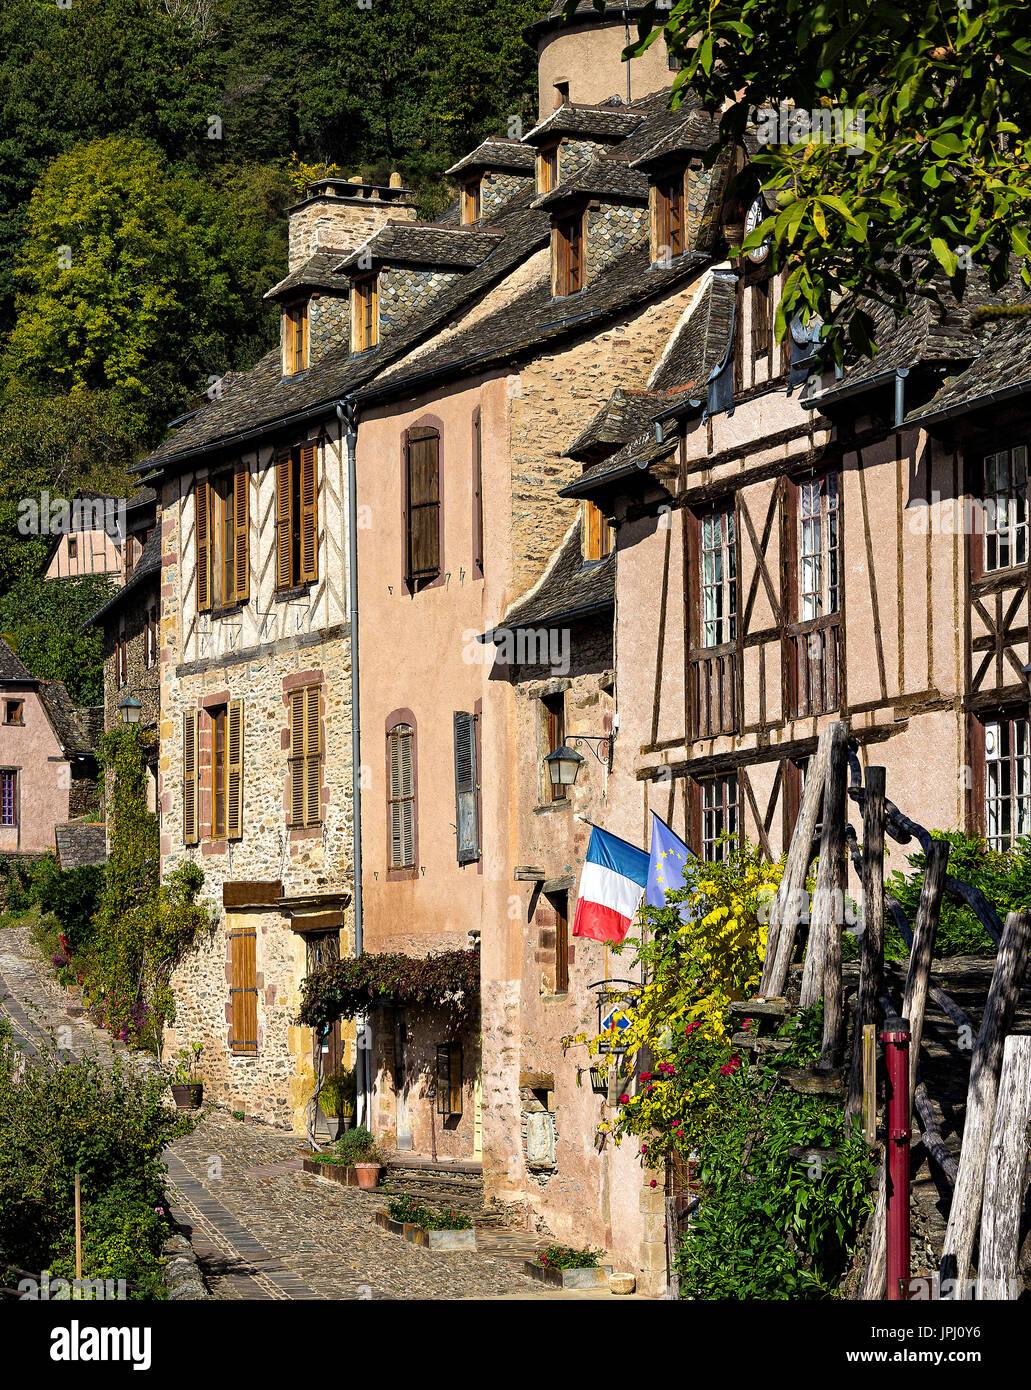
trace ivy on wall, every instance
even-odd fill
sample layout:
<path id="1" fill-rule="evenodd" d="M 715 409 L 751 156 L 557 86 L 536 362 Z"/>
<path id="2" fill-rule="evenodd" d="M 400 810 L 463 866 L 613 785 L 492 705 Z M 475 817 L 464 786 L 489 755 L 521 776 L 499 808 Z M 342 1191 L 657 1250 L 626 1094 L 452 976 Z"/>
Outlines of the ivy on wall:
<path id="1" fill-rule="evenodd" d="M 378 1003 L 391 1002 L 399 1006 L 420 1005 L 444 1010 L 450 1027 L 456 1031 L 471 1021 L 479 1005 L 479 947 L 468 950 L 450 950 L 419 958 L 400 953 L 364 954 L 355 958 L 342 959 L 306 977 L 302 984 L 300 1009 L 297 1020 L 300 1025 L 320 1029 L 342 1017 L 351 1018 Z"/>

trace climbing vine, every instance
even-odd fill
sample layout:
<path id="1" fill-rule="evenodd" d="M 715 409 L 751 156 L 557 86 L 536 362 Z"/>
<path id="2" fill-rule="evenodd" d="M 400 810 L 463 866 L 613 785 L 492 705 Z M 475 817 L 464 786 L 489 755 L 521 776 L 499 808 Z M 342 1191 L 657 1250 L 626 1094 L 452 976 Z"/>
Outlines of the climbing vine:
<path id="1" fill-rule="evenodd" d="M 127 726 L 104 735 L 100 759 L 107 778 L 110 849 L 87 955 L 82 987 L 93 1018 L 121 1039 L 158 1052 L 163 1025 L 174 1018 L 174 997 L 169 985 L 170 975 L 199 932 L 211 926 L 208 911 L 197 902 L 204 875 L 193 863 L 182 864 L 161 883 L 157 816 L 147 808 L 144 736 L 136 726 Z"/>
<path id="2" fill-rule="evenodd" d="M 298 1024 L 321 1029 L 341 1017 L 351 1018 L 377 1003 L 388 1000 L 399 1005 L 419 1004 L 443 1009 L 450 1027 L 456 1031 L 472 1019 L 479 1002 L 479 949 L 451 950 L 420 958 L 400 953 L 368 954 L 339 960 L 305 978 L 302 984 Z"/>

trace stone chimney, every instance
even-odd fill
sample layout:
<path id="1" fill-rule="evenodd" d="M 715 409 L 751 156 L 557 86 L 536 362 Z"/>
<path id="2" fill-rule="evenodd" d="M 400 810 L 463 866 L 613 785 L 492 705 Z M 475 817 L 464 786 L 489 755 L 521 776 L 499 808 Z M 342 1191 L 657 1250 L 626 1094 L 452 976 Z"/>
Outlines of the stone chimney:
<path id="1" fill-rule="evenodd" d="M 387 187 L 364 183 L 359 175 L 347 180 L 327 178 L 309 185 L 304 199 L 289 209 L 289 268 L 291 272 L 304 265 L 316 250 L 326 247 L 349 254 L 389 220 L 415 220 L 414 196 L 411 191 L 402 187 L 400 175 L 394 172 Z"/>

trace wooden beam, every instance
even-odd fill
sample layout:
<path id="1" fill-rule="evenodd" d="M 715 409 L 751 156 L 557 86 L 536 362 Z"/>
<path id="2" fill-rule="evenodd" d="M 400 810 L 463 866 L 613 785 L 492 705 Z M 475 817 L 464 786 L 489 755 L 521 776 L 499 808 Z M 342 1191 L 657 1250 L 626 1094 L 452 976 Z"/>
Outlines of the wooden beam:
<path id="1" fill-rule="evenodd" d="M 883 865 L 884 861 L 886 769 L 881 766 L 871 766 L 867 768 L 864 804 L 862 869 L 863 901 L 863 928 L 860 940 L 860 978 L 855 1018 L 853 1048 L 848 1097 L 845 1109 L 846 1123 L 858 1116 L 863 1094 L 862 1036 L 867 1026 L 876 1026 L 878 1015 L 878 1000 L 882 991 L 883 971 L 884 911 Z"/>
<path id="2" fill-rule="evenodd" d="M 948 841 L 933 839 L 926 854 L 922 886 L 916 915 L 901 1016 L 909 1019 L 911 1035 L 910 1052 L 910 1096 L 915 1096 L 919 1054 L 927 998 L 934 941 L 940 917 L 941 903 L 950 851 Z"/>
<path id="3" fill-rule="evenodd" d="M 877 1136 L 877 1085 L 876 1062 L 877 1050 L 876 1025 L 872 1023 L 860 1027 L 857 1020 L 855 1027 L 861 1039 L 863 1122 L 865 1140 L 870 1147 L 876 1146 Z"/>
<path id="4" fill-rule="evenodd" d="M 831 738 L 824 804 L 823 831 L 815 908 L 811 930 L 818 926 L 823 942 L 823 1036 L 820 1063 L 821 1070 L 835 1067 L 841 1054 L 844 1030 L 841 939 L 844 922 L 844 896 L 847 870 L 845 824 L 846 820 L 846 785 L 848 768 L 847 726 L 839 721 L 831 725 Z"/>
<path id="5" fill-rule="evenodd" d="M 1031 935 L 1031 911 L 1008 913 L 978 1037 L 972 1055 L 960 1163 L 944 1242 L 939 1284 L 940 1296 L 962 1299 L 967 1291 L 972 1251 L 981 1213 L 991 1128 L 994 1120 L 1005 1039 L 1011 1026 L 1026 966 Z"/>
<path id="6" fill-rule="evenodd" d="M 1028 1126 L 1031 1121 L 1031 1035 L 1011 1035 L 1006 1038 L 995 1114 L 987 1159 L 982 1209 L 977 1286 L 977 1300 L 1016 1300 L 1021 1290 L 1021 1282 L 1017 1276 L 1020 1228 L 1028 1157 Z"/>

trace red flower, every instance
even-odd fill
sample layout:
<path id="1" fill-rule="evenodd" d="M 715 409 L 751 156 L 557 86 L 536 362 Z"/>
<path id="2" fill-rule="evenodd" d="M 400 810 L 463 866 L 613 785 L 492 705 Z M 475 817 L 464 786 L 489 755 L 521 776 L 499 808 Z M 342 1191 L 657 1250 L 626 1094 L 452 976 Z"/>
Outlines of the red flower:
<path id="1" fill-rule="evenodd" d="M 641 1073 L 641 1080 L 645 1081 L 649 1081 L 652 1077 L 652 1073 L 650 1071 Z"/>
<path id="2" fill-rule="evenodd" d="M 629 1097 L 626 1093 L 622 1093 L 619 1098 L 619 1104 L 627 1104 L 629 1100 Z"/>
<path id="3" fill-rule="evenodd" d="M 654 1189 L 657 1185 L 657 1183 L 655 1179 L 651 1180 L 649 1186 Z"/>

